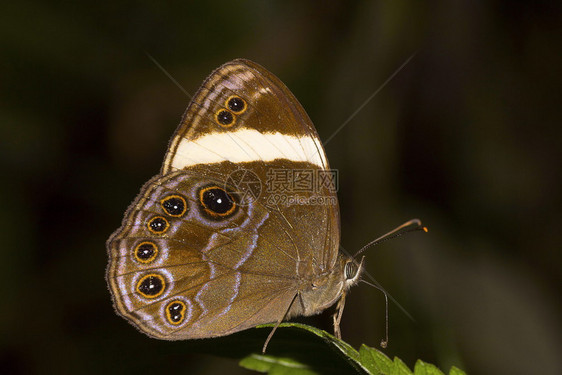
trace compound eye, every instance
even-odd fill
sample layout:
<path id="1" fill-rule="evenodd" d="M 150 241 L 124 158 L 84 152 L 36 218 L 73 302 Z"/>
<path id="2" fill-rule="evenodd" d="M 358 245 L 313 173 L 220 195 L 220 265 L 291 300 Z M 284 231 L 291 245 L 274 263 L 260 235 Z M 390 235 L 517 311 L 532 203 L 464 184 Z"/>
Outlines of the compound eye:
<path id="1" fill-rule="evenodd" d="M 354 262 L 353 261 L 349 261 L 345 264 L 344 271 L 344 276 L 346 280 L 351 280 L 355 278 L 359 269 L 358 265 Z"/>

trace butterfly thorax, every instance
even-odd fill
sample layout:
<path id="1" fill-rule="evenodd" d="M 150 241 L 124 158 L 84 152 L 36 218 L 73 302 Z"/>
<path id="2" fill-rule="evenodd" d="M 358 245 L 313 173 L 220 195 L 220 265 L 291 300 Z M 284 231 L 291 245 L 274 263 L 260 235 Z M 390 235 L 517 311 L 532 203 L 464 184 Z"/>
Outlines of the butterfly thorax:
<path id="1" fill-rule="evenodd" d="M 308 316 L 318 314 L 338 301 L 346 292 L 349 288 L 357 283 L 362 270 L 362 265 L 356 265 L 355 261 L 340 253 L 334 266 L 330 271 L 315 277 L 314 279 L 303 281 L 298 296 L 297 301 L 291 309 L 289 316 L 296 316 L 301 315 Z M 354 267 L 349 267 L 350 263 Z"/>

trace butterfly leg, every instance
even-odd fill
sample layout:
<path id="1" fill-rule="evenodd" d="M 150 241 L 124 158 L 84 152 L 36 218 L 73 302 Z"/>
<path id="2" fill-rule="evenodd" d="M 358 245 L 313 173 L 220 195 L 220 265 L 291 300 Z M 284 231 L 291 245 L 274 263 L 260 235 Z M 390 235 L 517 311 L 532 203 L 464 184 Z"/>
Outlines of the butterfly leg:
<path id="1" fill-rule="evenodd" d="M 279 326 L 287 316 L 292 306 L 296 299 L 300 294 L 298 292 L 293 298 L 287 309 L 282 317 L 277 322 L 272 330 L 268 336 L 262 348 L 262 354 L 265 354 L 268 345 L 273 335 Z"/>
<path id="2" fill-rule="evenodd" d="M 341 337 L 340 324 L 343 313 L 345 302 L 346 293 L 344 292 L 341 297 L 337 304 L 336 311 L 333 316 L 334 334 L 336 338 L 341 339 Z"/>

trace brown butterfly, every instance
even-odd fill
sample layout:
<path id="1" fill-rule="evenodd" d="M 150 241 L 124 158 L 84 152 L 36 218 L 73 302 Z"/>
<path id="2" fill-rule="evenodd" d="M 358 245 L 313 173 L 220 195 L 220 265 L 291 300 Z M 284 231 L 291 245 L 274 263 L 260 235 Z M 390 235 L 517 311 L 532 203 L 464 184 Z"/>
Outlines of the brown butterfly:
<path id="1" fill-rule="evenodd" d="M 291 317 L 318 314 L 339 300 L 338 312 L 334 317 L 335 334 L 339 336 L 339 322 L 347 290 L 358 281 L 363 266 L 339 251 L 340 227 L 335 181 L 314 126 L 299 102 L 278 78 L 254 62 L 240 59 L 225 63 L 210 75 L 194 97 L 171 141 L 160 173 L 145 184 L 127 211 L 121 226 L 107 241 L 109 260 L 107 279 L 117 312 L 147 335 L 160 339 L 175 340 L 223 336 L 262 324 L 282 321 Z"/>

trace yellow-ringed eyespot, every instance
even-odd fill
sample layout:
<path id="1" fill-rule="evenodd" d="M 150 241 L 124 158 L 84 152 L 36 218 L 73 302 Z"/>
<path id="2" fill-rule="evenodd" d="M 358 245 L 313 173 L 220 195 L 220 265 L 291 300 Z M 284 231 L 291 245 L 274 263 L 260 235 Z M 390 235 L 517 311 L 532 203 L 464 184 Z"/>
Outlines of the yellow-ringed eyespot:
<path id="1" fill-rule="evenodd" d="M 232 126 L 235 122 L 235 117 L 233 113 L 225 109 L 220 109 L 215 115 L 215 119 L 218 124 L 223 127 L 228 127 Z"/>
<path id="2" fill-rule="evenodd" d="M 199 200 L 205 212 L 214 218 L 224 218 L 233 214 L 236 210 L 237 206 L 232 196 L 224 189 L 215 185 L 200 188 L 199 195 Z"/>
<path id="3" fill-rule="evenodd" d="M 173 217 L 180 217 L 184 215 L 187 211 L 187 204 L 186 200 L 183 196 L 179 195 L 171 195 L 161 199 L 160 203 L 164 211 L 169 215 Z"/>
<path id="4" fill-rule="evenodd" d="M 166 232 L 170 225 L 169 223 L 164 217 L 160 216 L 156 216 L 156 217 L 151 218 L 147 224 L 149 231 L 155 234 L 161 234 Z"/>
<path id="5" fill-rule="evenodd" d="M 157 256 L 159 251 L 157 245 L 152 242 L 148 241 L 143 241 L 136 246 L 134 250 L 134 257 L 138 262 L 146 264 L 152 262 Z"/>
<path id="6" fill-rule="evenodd" d="M 238 96 L 231 96 L 226 100 L 225 105 L 229 110 L 236 114 L 240 114 L 244 112 L 247 108 L 247 104 L 246 103 L 243 99 Z"/>
<path id="7" fill-rule="evenodd" d="M 159 297 L 164 292 L 166 284 L 164 277 L 161 275 L 156 273 L 152 273 L 142 277 L 138 282 L 136 286 L 136 291 L 141 295 L 146 298 L 150 298 L 150 299 Z"/>
<path id="8" fill-rule="evenodd" d="M 186 315 L 187 306 L 183 301 L 179 300 L 175 300 L 170 302 L 166 305 L 165 310 L 166 318 L 169 323 L 173 325 L 177 325 L 181 324 L 184 320 Z"/>

